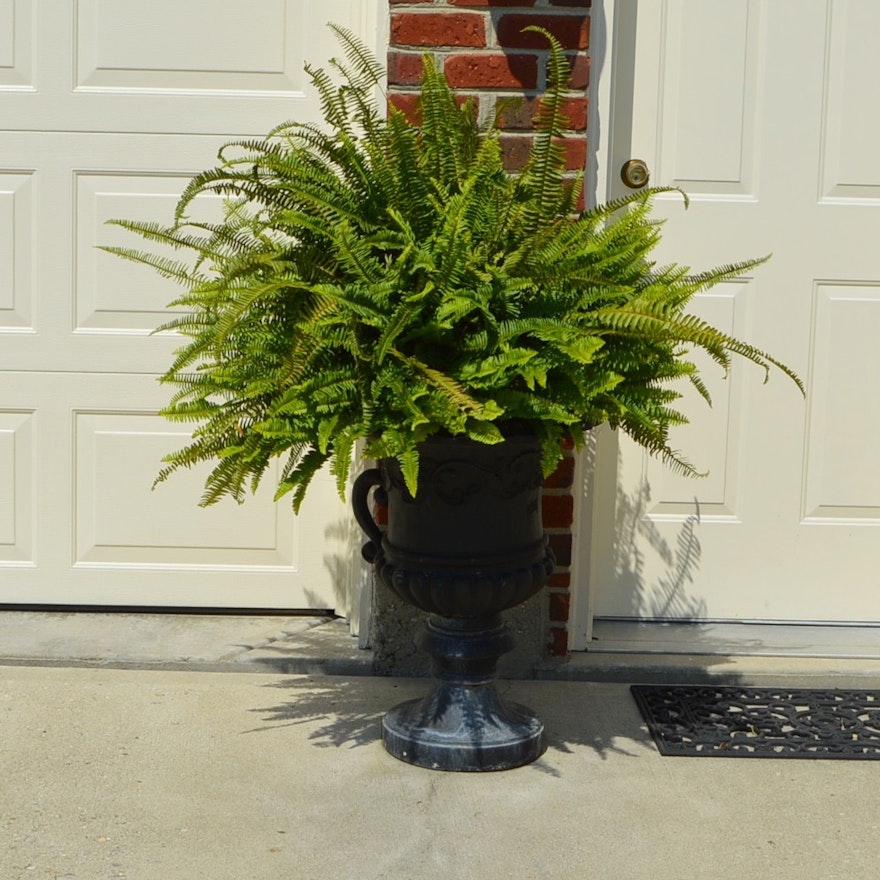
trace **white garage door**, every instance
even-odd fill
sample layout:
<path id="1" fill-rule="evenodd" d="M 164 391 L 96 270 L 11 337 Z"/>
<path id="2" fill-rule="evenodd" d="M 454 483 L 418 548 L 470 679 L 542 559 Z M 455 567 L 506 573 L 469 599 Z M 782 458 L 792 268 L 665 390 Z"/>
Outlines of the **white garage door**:
<path id="1" fill-rule="evenodd" d="M 326 0 L 319 4 L 297 0 L 83 0 L 0 0 L 0 369 L 0 603 L 147 605 L 270 608 L 346 608 L 354 527 L 328 479 L 315 486 L 300 517 L 294 518 L 287 503 L 272 504 L 271 489 L 240 507 L 230 502 L 204 511 L 197 507 L 204 472 L 188 474 L 150 491 L 162 455 L 186 441 L 184 433 L 155 414 L 169 394 L 156 383 L 177 344 L 173 336 L 149 336 L 175 291 L 144 271 L 95 249 L 97 244 L 120 243 L 123 232 L 103 225 L 111 216 L 166 220 L 189 175 L 214 163 L 217 148 L 231 137 L 262 134 L 282 119 L 318 120 L 319 109 L 302 70 L 303 61 L 321 64 L 338 48 L 325 22 L 345 24 L 375 46 L 378 32 L 376 0 Z"/>

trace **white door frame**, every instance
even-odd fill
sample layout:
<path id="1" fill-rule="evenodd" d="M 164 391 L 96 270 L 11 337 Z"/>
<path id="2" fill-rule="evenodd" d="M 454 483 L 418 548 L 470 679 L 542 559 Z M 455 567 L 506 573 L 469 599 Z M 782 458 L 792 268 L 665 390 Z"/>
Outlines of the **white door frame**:
<path id="1" fill-rule="evenodd" d="M 615 126 L 621 128 L 616 133 L 617 142 L 626 137 L 629 120 L 613 116 L 617 89 L 628 81 L 632 84 L 632 62 L 626 52 L 627 46 L 615 39 L 621 27 L 630 26 L 629 48 L 633 49 L 635 33 L 631 22 L 621 22 L 623 5 L 616 0 L 600 0 L 593 4 L 591 12 L 590 47 L 592 81 L 587 136 L 590 149 L 588 159 L 585 196 L 588 208 L 607 201 L 612 173 L 612 150 L 615 139 Z M 577 456 L 575 469 L 573 543 L 571 574 L 571 604 L 569 620 L 569 651 L 584 651 L 590 646 L 593 636 L 592 596 L 595 579 L 593 548 L 608 537 L 604 534 L 607 527 L 599 515 L 608 492 L 614 493 L 616 484 L 616 437 L 606 426 L 591 432 L 586 447 Z M 625 79 L 628 65 L 629 79 Z"/>
<path id="2" fill-rule="evenodd" d="M 350 545 L 350 565 L 348 601 L 345 607 L 336 611 L 347 618 L 351 635 L 358 638 L 359 647 L 367 650 L 370 646 L 372 599 L 374 584 L 374 574 L 371 566 L 366 564 L 360 552 L 364 537 L 354 520 L 354 513 L 348 509 L 355 537 Z M 371 44 L 381 64 L 387 57 L 390 27 L 390 0 L 376 0 L 372 5 L 374 14 L 374 34 Z M 346 495 L 350 509 L 352 490 L 355 479 L 370 464 L 362 458 L 363 442 L 358 442 L 355 447 L 350 477 Z M 383 95 L 379 94 L 376 99 L 381 101 Z"/>

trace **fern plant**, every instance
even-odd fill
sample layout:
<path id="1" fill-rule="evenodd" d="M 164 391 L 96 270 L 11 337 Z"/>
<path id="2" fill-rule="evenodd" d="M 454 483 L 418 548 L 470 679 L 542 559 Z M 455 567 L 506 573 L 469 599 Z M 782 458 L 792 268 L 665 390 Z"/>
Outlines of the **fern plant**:
<path id="1" fill-rule="evenodd" d="M 219 165 L 196 176 L 184 190 L 170 226 L 126 220 L 113 221 L 149 241 L 181 252 L 180 260 L 130 248 L 106 248 L 122 257 L 145 264 L 184 288 L 173 305 L 184 313 L 162 326 L 186 339 L 162 381 L 177 389 L 163 413 L 171 420 L 196 423 L 190 445 L 167 456 L 157 483 L 179 468 L 214 462 L 201 503 L 209 504 L 228 494 L 241 501 L 280 456 L 284 461 L 276 497 L 291 492 L 297 510 L 311 478 L 328 461 L 343 493 L 356 440 L 364 438 L 367 458 L 398 458 L 411 493 L 417 493 L 418 443 L 440 431 L 486 443 L 500 442 L 505 420 L 527 421 L 542 441 L 544 470 L 553 471 L 565 436 L 580 444 L 585 429 L 608 422 L 687 473 L 695 469 L 669 446 L 669 429 L 686 421 L 673 380 L 687 379 L 710 401 L 691 354 L 700 348 L 726 371 L 734 354 L 799 379 L 776 359 L 686 313 L 693 295 L 754 268 L 761 260 L 737 263 L 697 274 L 677 265 L 658 267 L 650 258 L 661 232 L 650 212 L 652 190 L 576 214 L 581 182 L 565 178 L 561 147 L 568 69 L 561 46 L 549 33 L 549 86 L 541 104 L 529 161 L 519 175 L 505 172 L 496 123 L 480 124 L 472 101 L 461 104 L 428 55 L 424 58 L 419 125 L 373 100 L 385 71 L 352 33 L 334 26 L 346 60 L 331 62 L 332 72 L 305 67 L 321 99 L 325 127 L 289 121 L 264 138 L 230 143 L 219 152 Z M 194 199 L 208 192 L 224 197 L 220 222 L 197 222 L 187 216 Z"/>

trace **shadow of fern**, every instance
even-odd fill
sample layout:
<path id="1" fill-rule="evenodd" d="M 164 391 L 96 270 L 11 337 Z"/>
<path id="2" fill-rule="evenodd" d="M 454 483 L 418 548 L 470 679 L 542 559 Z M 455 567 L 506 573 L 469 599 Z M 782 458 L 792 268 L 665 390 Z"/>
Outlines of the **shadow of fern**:
<path id="1" fill-rule="evenodd" d="M 384 712 L 398 703 L 425 695 L 429 687 L 425 680 L 380 678 L 345 678 L 329 676 L 303 676 L 265 684 L 263 688 L 286 691 L 286 699 L 249 710 L 260 718 L 260 723 L 244 732 L 250 734 L 276 730 L 280 727 L 302 728 L 313 745 L 322 748 L 357 748 L 377 745 L 381 740 L 381 720 Z M 502 699 L 523 703 L 536 711 L 545 724 L 546 752 L 532 767 L 534 771 L 554 775 L 558 773 L 555 758 L 587 747 L 604 761 L 611 754 L 636 757 L 653 746 L 626 685 L 613 683 L 528 681 L 502 681 L 497 682 Z"/>

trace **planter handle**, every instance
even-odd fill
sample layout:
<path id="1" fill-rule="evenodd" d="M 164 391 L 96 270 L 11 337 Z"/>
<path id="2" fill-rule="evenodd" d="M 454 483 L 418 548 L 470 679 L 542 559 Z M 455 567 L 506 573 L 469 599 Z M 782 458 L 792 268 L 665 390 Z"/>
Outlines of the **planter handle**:
<path id="1" fill-rule="evenodd" d="M 364 559 L 370 564 L 374 562 L 381 546 L 383 534 L 373 517 L 368 502 L 370 490 L 374 487 L 378 487 L 377 491 L 381 491 L 382 480 L 380 468 L 371 468 L 366 470 L 357 477 L 352 488 L 352 506 L 354 515 L 357 522 L 369 539 L 363 546 L 361 552 Z"/>

